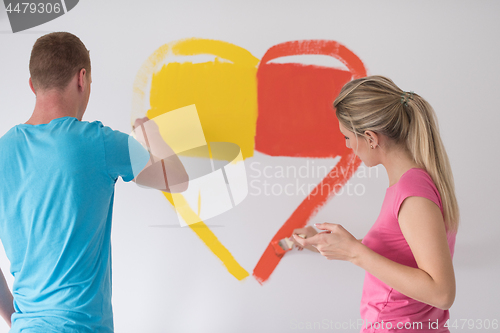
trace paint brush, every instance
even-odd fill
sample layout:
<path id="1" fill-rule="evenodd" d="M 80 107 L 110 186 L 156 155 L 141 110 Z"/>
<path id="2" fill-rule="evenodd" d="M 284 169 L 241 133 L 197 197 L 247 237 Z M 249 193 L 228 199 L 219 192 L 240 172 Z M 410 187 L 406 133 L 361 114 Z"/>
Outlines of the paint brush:
<path id="1" fill-rule="evenodd" d="M 277 255 L 282 255 L 286 252 L 290 250 L 294 247 L 294 242 L 288 238 L 284 238 L 278 241 L 277 240 L 272 242 L 272 244 Z M 304 239 L 305 239 L 307 235 L 301 234 L 296 235 Z"/>

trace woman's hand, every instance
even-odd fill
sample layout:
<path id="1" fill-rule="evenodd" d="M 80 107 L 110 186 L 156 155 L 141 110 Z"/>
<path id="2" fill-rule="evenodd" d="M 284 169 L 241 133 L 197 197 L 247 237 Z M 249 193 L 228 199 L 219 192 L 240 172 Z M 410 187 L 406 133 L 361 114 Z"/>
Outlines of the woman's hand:
<path id="1" fill-rule="evenodd" d="M 357 249 L 361 244 L 357 239 L 340 225 L 339 224 L 323 223 L 314 225 L 319 229 L 326 231 L 317 234 L 309 238 L 303 239 L 295 235 L 295 231 L 293 236 L 296 243 L 305 248 L 312 247 L 316 249 L 321 254 L 330 260 L 341 260 L 350 261 L 356 257 Z"/>
<path id="2" fill-rule="evenodd" d="M 298 237 L 302 239 L 307 239 L 312 237 L 316 235 L 318 232 L 311 226 L 306 226 L 308 227 L 295 229 L 293 232 L 294 235 L 303 235 L 306 237 L 302 237 Z M 289 238 L 294 242 L 294 244 L 297 248 L 300 251 L 304 249 L 304 247 L 299 244 L 295 239 L 294 237 Z M 305 248 L 309 250 L 314 252 L 318 252 L 316 248 L 311 246 L 306 246 Z"/>

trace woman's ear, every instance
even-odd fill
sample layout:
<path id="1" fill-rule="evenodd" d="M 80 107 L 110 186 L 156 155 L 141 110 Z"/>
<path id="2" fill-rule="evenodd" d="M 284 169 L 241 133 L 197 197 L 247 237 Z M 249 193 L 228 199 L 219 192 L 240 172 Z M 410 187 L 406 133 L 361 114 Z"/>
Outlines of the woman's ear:
<path id="1" fill-rule="evenodd" d="M 379 142 L 379 138 L 377 134 L 377 133 L 368 130 L 364 132 L 365 137 L 371 149 L 373 146 L 373 149 L 378 146 Z"/>

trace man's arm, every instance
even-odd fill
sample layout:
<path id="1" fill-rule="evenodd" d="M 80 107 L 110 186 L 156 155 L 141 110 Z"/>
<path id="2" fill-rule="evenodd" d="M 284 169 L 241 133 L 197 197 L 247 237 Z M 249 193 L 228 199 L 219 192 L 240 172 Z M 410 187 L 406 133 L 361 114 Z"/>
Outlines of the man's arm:
<path id="1" fill-rule="evenodd" d="M 189 178 L 187 173 L 182 163 L 178 157 L 163 139 L 156 124 L 151 123 L 146 132 L 146 128 L 142 125 L 150 119 L 146 117 L 135 120 L 134 128 L 140 127 L 136 131 L 138 141 L 142 144 L 148 147 L 150 151 L 155 151 L 150 153 L 150 159 L 141 172 L 133 179 L 137 184 L 148 187 L 153 188 L 172 193 L 182 192 L 186 190 L 188 186 Z M 154 155 L 169 156 L 163 159 Z"/>
<path id="2" fill-rule="evenodd" d="M 0 268 L 0 314 L 8 324 L 10 328 L 11 324 L 11 316 L 15 311 L 13 305 L 13 297 L 11 292 L 8 286 L 3 273 Z"/>

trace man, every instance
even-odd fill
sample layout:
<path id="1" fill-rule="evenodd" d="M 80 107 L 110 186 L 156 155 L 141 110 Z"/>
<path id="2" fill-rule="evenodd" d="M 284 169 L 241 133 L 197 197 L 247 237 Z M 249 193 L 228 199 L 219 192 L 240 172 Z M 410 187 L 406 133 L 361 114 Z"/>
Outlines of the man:
<path id="1" fill-rule="evenodd" d="M 89 53 L 78 37 L 68 33 L 58 32 L 43 36 L 36 41 L 30 59 L 30 86 L 36 96 L 36 104 L 32 116 L 26 123 L 15 126 L 0 139 L 0 236 L 11 265 L 11 272 L 14 276 L 13 295 L 8 289 L 4 276 L 0 273 L 0 314 L 11 326 L 11 332 L 113 332 L 113 320 L 111 298 L 111 249 L 110 240 L 114 187 L 118 176 L 125 181 L 134 180 L 145 185 L 170 192 L 177 183 L 176 192 L 185 190 L 188 179 L 180 160 L 174 155 L 162 162 L 163 168 L 161 175 L 147 170 L 158 170 L 157 158 L 153 157 L 134 139 L 127 135 L 104 126 L 99 122 L 81 122 L 88 103 L 91 89 L 91 70 Z M 158 130 L 148 134 L 148 140 L 161 140 Z M 139 119 L 135 124 L 140 127 L 148 119 Z M 169 175 L 167 183 L 163 171 Z M 135 177 L 141 169 L 141 177 Z"/>

